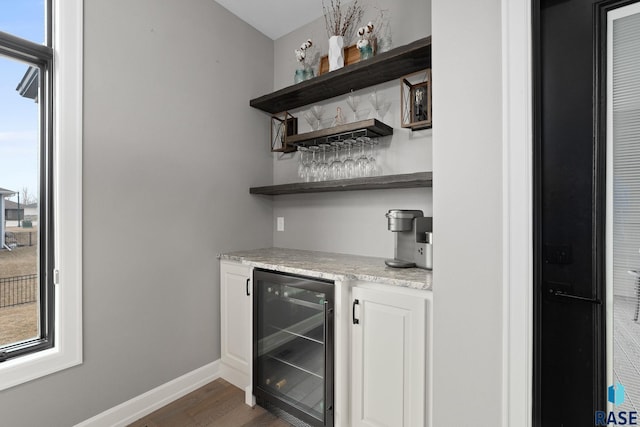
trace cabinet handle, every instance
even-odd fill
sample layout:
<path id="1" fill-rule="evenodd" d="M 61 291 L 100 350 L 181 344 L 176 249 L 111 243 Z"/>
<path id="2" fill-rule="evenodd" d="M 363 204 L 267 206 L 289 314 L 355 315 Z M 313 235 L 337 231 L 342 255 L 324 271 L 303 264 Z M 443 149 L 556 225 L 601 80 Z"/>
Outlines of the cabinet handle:
<path id="1" fill-rule="evenodd" d="M 250 296 L 249 285 L 250 282 L 250 278 L 247 278 L 246 281 L 246 295 L 249 296 Z"/>
<path id="2" fill-rule="evenodd" d="M 353 324 L 359 324 L 359 319 L 356 318 L 355 311 L 356 305 L 359 305 L 359 301 L 360 300 L 356 299 L 353 301 L 352 308 L 352 316 Z"/>

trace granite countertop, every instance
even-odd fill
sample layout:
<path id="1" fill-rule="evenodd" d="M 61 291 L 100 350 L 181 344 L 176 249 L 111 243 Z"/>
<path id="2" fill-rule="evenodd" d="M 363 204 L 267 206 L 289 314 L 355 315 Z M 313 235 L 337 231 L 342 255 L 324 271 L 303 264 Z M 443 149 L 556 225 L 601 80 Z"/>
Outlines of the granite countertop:
<path id="1" fill-rule="evenodd" d="M 314 251 L 278 248 L 265 248 L 252 250 L 231 252 L 218 255 L 219 259 L 239 262 L 255 267 L 337 281 L 352 280 L 359 280 L 378 283 L 424 290 L 432 290 L 432 272 L 427 270 L 415 268 L 392 268 L 385 265 L 384 258 L 362 256 Z"/>

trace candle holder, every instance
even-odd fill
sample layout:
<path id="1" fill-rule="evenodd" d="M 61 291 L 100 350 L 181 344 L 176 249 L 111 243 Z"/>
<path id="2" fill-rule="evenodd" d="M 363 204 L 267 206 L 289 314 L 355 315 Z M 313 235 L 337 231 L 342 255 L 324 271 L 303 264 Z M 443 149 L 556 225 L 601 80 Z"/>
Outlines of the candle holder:
<path id="1" fill-rule="evenodd" d="M 409 128 L 413 131 L 430 128 L 432 127 L 432 92 L 431 69 L 424 70 L 410 74 L 401 78 L 401 127 L 405 128 Z"/>
<path id="2" fill-rule="evenodd" d="M 271 117 L 271 129 L 270 148 L 272 152 L 281 152 L 288 153 L 296 151 L 296 147 L 287 143 L 287 138 L 291 136 L 296 135 L 298 131 L 297 126 L 297 118 L 286 112 L 284 112 Z"/>

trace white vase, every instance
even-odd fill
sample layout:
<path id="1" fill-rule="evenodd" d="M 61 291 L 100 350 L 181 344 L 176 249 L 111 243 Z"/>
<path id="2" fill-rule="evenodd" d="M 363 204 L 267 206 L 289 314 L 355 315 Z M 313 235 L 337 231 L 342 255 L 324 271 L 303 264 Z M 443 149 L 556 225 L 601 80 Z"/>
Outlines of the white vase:
<path id="1" fill-rule="evenodd" d="M 329 65 L 329 71 L 333 71 L 343 67 L 344 65 L 344 41 L 342 36 L 331 36 L 329 39 L 329 49 L 328 53 Z"/>

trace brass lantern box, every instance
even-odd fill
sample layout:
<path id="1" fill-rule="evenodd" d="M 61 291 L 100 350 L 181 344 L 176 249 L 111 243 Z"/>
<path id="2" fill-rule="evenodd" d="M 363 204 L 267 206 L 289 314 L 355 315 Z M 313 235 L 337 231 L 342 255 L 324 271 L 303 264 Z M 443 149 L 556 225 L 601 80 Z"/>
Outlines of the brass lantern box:
<path id="1" fill-rule="evenodd" d="M 432 92 L 431 69 L 426 69 L 405 76 L 401 78 L 401 126 L 404 128 L 409 128 L 414 131 L 432 127 Z"/>
<path id="2" fill-rule="evenodd" d="M 287 153 L 296 151 L 296 147 L 289 143 L 288 139 L 297 134 L 298 130 L 297 125 L 297 118 L 286 112 L 278 114 L 271 117 L 271 128 L 270 147 L 272 152 L 280 152 Z"/>

